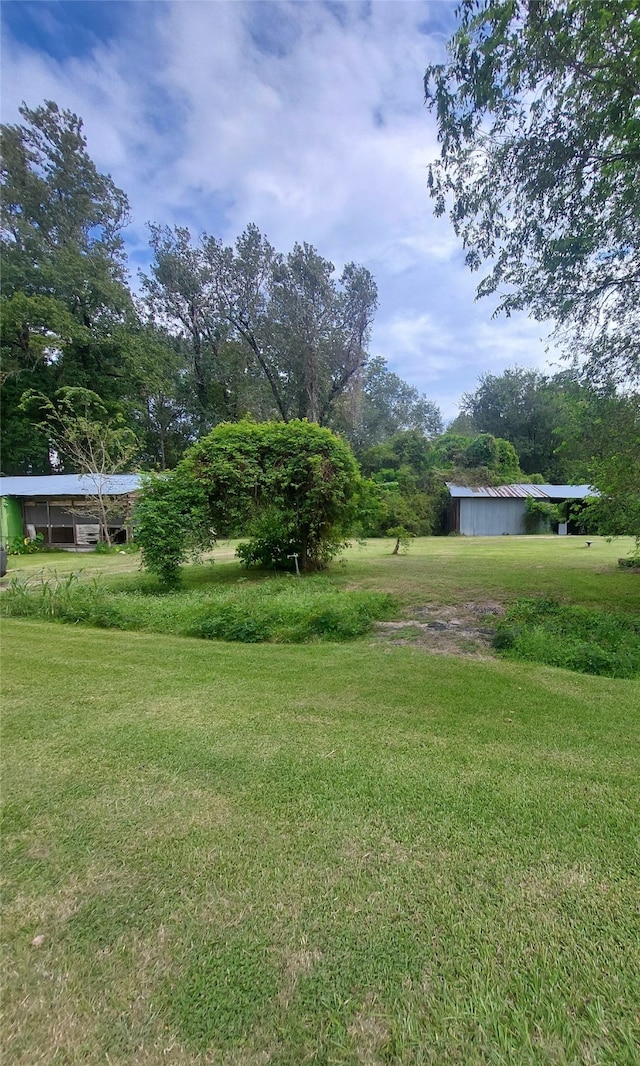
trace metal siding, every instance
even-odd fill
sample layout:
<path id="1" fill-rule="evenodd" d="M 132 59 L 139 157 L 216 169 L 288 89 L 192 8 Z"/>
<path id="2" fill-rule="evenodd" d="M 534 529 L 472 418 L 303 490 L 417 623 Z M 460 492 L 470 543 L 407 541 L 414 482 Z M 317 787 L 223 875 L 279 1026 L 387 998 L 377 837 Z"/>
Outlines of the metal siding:
<path id="1" fill-rule="evenodd" d="M 33 475 L 0 477 L 0 495 L 7 496 L 52 498 L 56 496 L 70 497 L 89 495 L 95 495 L 99 488 L 104 495 L 126 495 L 140 490 L 142 486 L 142 479 L 140 475 L 130 474 L 116 474 L 103 477 L 96 475 Z"/>
<path id="2" fill-rule="evenodd" d="M 446 484 L 452 498 L 515 498 L 560 499 L 583 499 L 589 496 L 598 495 L 596 490 L 587 485 L 549 485 L 517 484 L 494 486 L 482 486 L 478 487 L 462 486 L 447 482 Z"/>
<path id="3" fill-rule="evenodd" d="M 460 498 L 460 532 L 468 536 L 519 535 L 525 532 L 524 518 L 525 512 L 525 501 L 521 499 L 471 498 Z"/>

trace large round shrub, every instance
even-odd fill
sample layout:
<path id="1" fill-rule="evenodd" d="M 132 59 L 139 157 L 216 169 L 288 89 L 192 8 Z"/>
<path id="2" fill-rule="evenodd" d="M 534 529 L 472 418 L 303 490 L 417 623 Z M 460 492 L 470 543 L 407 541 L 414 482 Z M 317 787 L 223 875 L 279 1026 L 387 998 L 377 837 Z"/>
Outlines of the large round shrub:
<path id="1" fill-rule="evenodd" d="M 139 506 L 145 516 L 144 529 L 136 530 L 146 565 L 167 581 L 187 555 L 190 537 L 202 545 L 209 529 L 228 536 L 247 536 L 249 540 L 237 549 L 243 562 L 276 569 L 293 568 L 294 554 L 302 571 L 322 569 L 337 552 L 353 527 L 363 483 L 349 446 L 329 430 L 303 420 L 288 422 L 255 423 L 248 421 L 221 424 L 189 450 L 175 472 L 158 485 L 148 487 Z M 160 568 L 154 536 L 172 549 Z M 192 522 L 186 504 L 191 496 L 195 504 Z M 176 558 L 176 544 L 184 542 L 182 558 Z M 159 518 L 155 534 L 152 514 L 155 506 Z M 177 492 L 175 515 L 171 511 L 172 492 Z"/>

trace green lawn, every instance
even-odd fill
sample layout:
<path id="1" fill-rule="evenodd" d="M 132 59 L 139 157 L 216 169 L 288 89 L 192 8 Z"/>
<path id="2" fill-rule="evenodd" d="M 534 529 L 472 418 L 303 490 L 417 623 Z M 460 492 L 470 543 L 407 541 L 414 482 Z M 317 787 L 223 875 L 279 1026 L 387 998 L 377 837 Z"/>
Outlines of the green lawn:
<path id="1" fill-rule="evenodd" d="M 584 537 L 530 536 L 526 537 L 481 537 L 416 538 L 405 555 L 391 556 L 394 540 L 370 540 L 362 546 L 354 543 L 330 571 L 332 580 L 339 584 L 395 593 L 409 606 L 433 602 L 457 604 L 468 600 L 493 598 L 500 602 L 508 602 L 520 596 L 548 594 L 590 606 L 603 606 L 640 612 L 640 594 L 636 577 L 617 570 L 617 559 L 632 553 L 633 538 L 619 538 L 612 542 L 593 536 L 590 549 Z M 137 586 L 150 587 L 153 580 L 140 572 L 140 554 L 108 555 L 58 552 L 10 557 L 8 574 L 0 583 L 6 586 L 12 577 L 21 578 L 41 572 L 65 575 L 71 571 L 108 578 L 117 587 Z M 262 579 L 233 561 L 236 541 L 221 543 L 207 558 L 207 565 L 185 568 L 186 587 L 199 587 L 213 580 Z M 208 565 L 209 558 L 217 565 Z"/>
<path id="2" fill-rule="evenodd" d="M 4 1061 L 14 1064 L 278 1064 L 527 1064 L 638 1063 L 640 972 L 638 929 L 638 717 L 640 682 L 602 679 L 526 664 L 438 655 L 365 637 L 353 644 L 240 645 L 13 620 L 3 622 Z M 417 541 L 407 556 L 392 559 L 388 541 L 353 549 L 331 576 L 338 585 L 391 592 L 407 605 L 513 599 L 539 590 L 588 605 L 640 611 L 637 575 L 617 573 L 614 562 L 627 545 L 544 538 Z M 119 587 L 140 583 L 135 556 L 93 557 Z M 237 579 L 235 563 L 225 562 L 187 574 L 189 585 Z"/>

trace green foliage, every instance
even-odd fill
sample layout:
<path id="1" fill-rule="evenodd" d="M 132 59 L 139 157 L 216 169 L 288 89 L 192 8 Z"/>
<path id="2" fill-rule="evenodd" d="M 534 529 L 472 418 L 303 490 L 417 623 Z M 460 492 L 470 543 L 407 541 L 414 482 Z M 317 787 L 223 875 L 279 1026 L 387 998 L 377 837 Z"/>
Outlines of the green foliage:
<path id="1" fill-rule="evenodd" d="M 142 553 L 143 565 L 156 575 L 165 587 L 175 587 L 179 582 L 180 565 L 190 556 L 194 556 L 214 543 L 215 535 L 205 494 L 202 487 L 181 469 L 168 475 L 148 476 L 145 480 L 142 492 L 136 504 L 134 515 L 135 536 Z"/>
<path id="2" fill-rule="evenodd" d="M 272 581 L 241 589 L 231 602 L 214 606 L 194 626 L 193 635 L 213 639 L 251 643 L 267 641 L 282 643 L 300 643 L 318 640 L 340 641 L 353 639 L 367 632 L 375 620 L 388 617 L 394 610 L 393 598 L 383 593 L 344 591 L 317 583 L 309 585 L 308 578 L 300 581 L 291 578 L 286 581 Z"/>
<path id="3" fill-rule="evenodd" d="M 620 558 L 618 561 L 618 567 L 623 570 L 628 569 L 640 571 L 640 555 L 635 552 L 627 557 Z"/>
<path id="4" fill-rule="evenodd" d="M 58 575 L 55 571 L 49 575 L 41 573 L 25 580 L 14 576 L 5 592 L 2 603 L 2 613 L 12 617 L 25 617 L 64 622 L 73 624 L 82 623 L 101 628 L 124 628 L 117 606 L 111 599 L 107 589 L 95 579 L 91 581 L 80 581 L 78 575 L 72 572 L 65 575 Z"/>
<path id="5" fill-rule="evenodd" d="M 420 489 L 416 483 L 416 479 L 406 472 L 406 468 L 401 468 L 397 481 L 379 485 L 381 509 L 376 526 L 368 535 L 377 535 L 394 536 L 389 532 L 389 528 L 402 527 L 408 536 L 428 536 L 434 532 L 436 517 L 436 509 L 432 494 Z"/>
<path id="6" fill-rule="evenodd" d="M 384 442 L 401 432 L 412 431 L 423 438 L 432 439 L 442 432 L 442 416 L 436 404 L 389 370 L 385 360 L 379 356 L 368 359 L 361 378 L 345 397 L 331 418 L 331 427 L 344 433 L 358 455 L 362 450 Z"/>
<path id="7" fill-rule="evenodd" d="M 130 382 L 130 392 L 126 406 L 137 435 L 141 442 L 141 459 L 146 467 L 163 470 L 175 468 L 188 445 L 193 441 L 195 401 L 193 383 L 186 369 L 184 344 L 179 337 L 169 335 L 166 330 L 148 324 L 131 331 L 127 351 L 127 376 Z"/>
<path id="8" fill-rule="evenodd" d="M 10 617 L 24 617 L 104 628 L 148 631 L 216 640 L 246 643 L 300 643 L 320 640 L 339 641 L 354 639 L 368 631 L 374 621 L 393 615 L 396 601 L 388 594 L 364 591 L 343 591 L 317 578 L 296 579 L 289 577 L 250 583 L 242 579 L 232 585 L 212 583 L 207 589 L 166 595 L 115 591 L 96 579 L 80 581 L 77 574 L 45 576 L 41 573 L 28 580 L 12 579 L 0 603 L 1 612 Z"/>
<path id="9" fill-rule="evenodd" d="M 294 553 L 299 544 L 296 536 L 295 515 L 286 515 L 281 509 L 267 505 L 263 511 L 248 521 L 245 532 L 250 532 L 251 540 L 238 545 L 236 553 L 245 567 L 257 566 L 264 569 L 287 570 L 294 568 Z"/>
<path id="10" fill-rule="evenodd" d="M 406 554 L 409 549 L 411 539 L 414 535 L 404 526 L 400 525 L 387 529 L 386 534 L 387 536 L 395 539 L 395 544 L 392 554 L 396 555 L 400 553 Z"/>
<path id="11" fill-rule="evenodd" d="M 121 414 L 110 417 L 102 399 L 91 389 L 67 386 L 56 390 L 52 398 L 29 388 L 23 395 L 20 404 L 21 409 L 30 415 L 36 428 L 47 436 L 50 447 L 56 451 L 62 464 L 66 463 L 77 473 L 103 477 L 122 471 L 130 465 L 139 447 L 134 432 L 125 424 Z"/>
<path id="12" fill-rule="evenodd" d="M 548 532 L 554 523 L 564 522 L 566 518 L 566 508 L 564 504 L 555 504 L 529 497 L 525 503 L 525 512 L 524 519 L 526 532 L 530 534 L 538 532 Z"/>
<path id="13" fill-rule="evenodd" d="M 49 546 L 45 543 L 45 539 L 43 533 L 37 533 L 34 539 L 27 537 L 16 537 L 9 539 L 7 546 L 8 553 L 18 555 L 32 555 L 50 551 Z"/>
<path id="14" fill-rule="evenodd" d="M 474 485 L 478 484 L 493 485 L 521 480 L 523 476 L 516 451 L 511 443 L 504 439 L 495 437 L 489 433 L 481 433 L 471 438 L 449 431 L 435 441 L 431 465 L 440 471 L 444 478 L 460 483 Z"/>
<path id="15" fill-rule="evenodd" d="M 132 460 L 139 448 L 137 438 L 121 416 L 108 417 L 106 408 L 100 397 L 92 390 L 76 387 L 65 387 L 56 391 L 51 399 L 44 394 L 29 390 L 22 396 L 20 408 L 31 413 L 34 424 L 48 439 L 50 448 L 56 451 L 60 461 L 79 474 L 88 475 L 93 488 L 79 505 L 83 512 L 98 516 L 100 528 L 100 539 L 107 544 L 111 543 L 110 524 L 113 519 L 121 520 L 122 501 L 108 495 L 108 477 L 129 468 Z"/>
<path id="16" fill-rule="evenodd" d="M 129 323 L 133 315 L 133 304 L 126 283 L 122 231 L 127 219 L 128 200 L 107 175 L 100 174 L 87 153 L 81 119 L 48 100 L 41 108 L 20 108 L 24 124 L 2 126 L 2 250 L 3 468 L 19 472 L 49 472 L 49 460 L 39 433 L 31 445 L 22 432 L 26 419 L 15 403 L 27 385 L 51 398 L 56 390 L 64 386 L 95 389 L 114 410 L 128 388 L 124 368 Z"/>
<path id="17" fill-rule="evenodd" d="M 403 526 L 412 536 L 424 536 L 444 532 L 449 499 L 446 481 L 464 484 L 490 485 L 521 480 L 522 475 L 515 450 L 508 441 L 484 433 L 470 438 L 450 431 L 430 441 L 417 430 L 397 434 L 383 443 L 367 449 L 361 456 L 363 469 L 377 485 L 379 508 L 370 512 L 363 528 L 366 536 L 385 536 L 389 527 Z"/>
<path id="18" fill-rule="evenodd" d="M 507 440 L 494 437 L 492 434 L 482 433 L 476 437 L 469 443 L 464 452 L 463 465 L 471 468 L 482 467 L 494 471 L 496 476 L 505 482 L 516 481 L 521 474 L 518 456 L 512 444 Z"/>
<path id="19" fill-rule="evenodd" d="M 637 194 L 640 134 L 637 110 L 637 87 L 640 82 L 640 5 L 637 0 L 586 0 L 530 2 L 523 0 L 461 0 L 458 28 L 449 45 L 448 63 L 429 66 L 425 78 L 426 105 L 437 115 L 442 158 L 430 171 L 429 184 L 437 215 L 447 211 L 473 271 L 488 262 L 490 269 L 478 286 L 478 295 L 500 294 L 499 309 L 508 312 L 525 308 L 539 320 L 555 319 L 559 341 L 589 355 L 592 375 L 616 369 L 621 376 L 634 377 L 640 374 L 640 359 L 637 284 L 640 249 L 640 204 Z"/>
<path id="20" fill-rule="evenodd" d="M 540 473 L 547 482 L 565 482 L 569 480 L 568 456 L 558 452 L 571 417 L 570 407 L 578 402 L 584 389 L 577 384 L 572 374 L 564 374 L 548 377 L 535 370 L 513 366 L 500 375 L 488 373 L 481 375 L 477 388 L 463 397 L 462 409 L 480 432 L 494 434 L 511 442 L 517 453 L 520 465 L 527 476 Z"/>
<path id="21" fill-rule="evenodd" d="M 202 487 L 208 498 L 215 527 L 230 534 L 248 533 L 250 538 L 249 553 L 256 556 L 245 560 L 277 567 L 293 567 L 289 555 L 297 553 L 301 570 L 322 569 L 339 550 L 356 521 L 360 476 L 354 458 L 347 445 L 328 430 L 309 422 L 297 420 L 289 423 L 241 423 L 221 425 L 189 451 L 182 466 Z"/>
<path id="22" fill-rule="evenodd" d="M 564 605 L 553 599 L 536 598 L 520 600 L 511 606 L 495 628 L 494 645 L 497 650 L 515 659 L 544 663 L 580 672 L 625 678 L 640 677 L 640 622 L 629 616 L 578 606 Z"/>
<path id="23" fill-rule="evenodd" d="M 194 538 L 197 548 L 211 542 L 210 529 L 225 535 L 249 534 L 249 542 L 238 550 L 244 564 L 293 570 L 292 554 L 297 554 L 301 571 L 321 569 L 336 555 L 356 522 L 362 481 L 349 447 L 328 430 L 302 420 L 289 423 L 251 423 L 221 424 L 189 451 L 173 476 L 151 483 L 145 491 L 136 515 L 136 539 L 141 545 L 145 565 L 167 583 L 176 583 L 177 569 L 188 551 L 189 538 Z"/>
<path id="24" fill-rule="evenodd" d="M 276 251 L 256 225 L 251 224 L 230 247 L 204 233 L 195 244 L 186 228 L 151 227 L 153 259 L 150 275 L 143 279 L 147 306 L 157 322 L 169 321 L 187 346 L 199 409 L 198 433 L 202 434 L 219 418 L 237 417 L 242 405 L 261 417 L 304 418 L 326 425 L 336 405 L 366 363 L 365 349 L 377 303 L 376 284 L 367 269 L 348 262 L 339 279 L 334 278 L 335 267 L 307 243 L 297 244 L 286 256 Z M 228 401 L 235 395 L 234 410 L 214 408 L 213 399 Z M 263 388 L 247 393 L 245 381 L 257 379 Z M 241 356 L 240 373 L 233 373 L 233 360 Z"/>
<path id="25" fill-rule="evenodd" d="M 609 536 L 632 535 L 640 542 L 640 394 L 619 397 L 603 396 L 594 398 L 582 412 L 581 426 L 592 442 L 592 455 L 589 465 L 590 482 L 596 487 L 600 495 L 589 500 L 585 513 L 592 529 Z"/>

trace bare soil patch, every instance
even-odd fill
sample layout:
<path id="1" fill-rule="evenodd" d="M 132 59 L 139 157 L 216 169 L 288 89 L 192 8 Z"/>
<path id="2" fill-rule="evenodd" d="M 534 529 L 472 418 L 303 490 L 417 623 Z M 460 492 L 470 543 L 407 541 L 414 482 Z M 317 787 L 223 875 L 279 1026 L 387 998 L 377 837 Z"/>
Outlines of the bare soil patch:
<path id="1" fill-rule="evenodd" d="M 415 608 L 403 620 L 377 623 L 375 627 L 376 639 L 388 644 L 412 646 L 433 654 L 445 654 L 484 659 L 492 657 L 491 641 L 495 621 L 504 613 L 504 606 L 495 601 L 468 602 L 453 606 L 427 605 Z"/>

